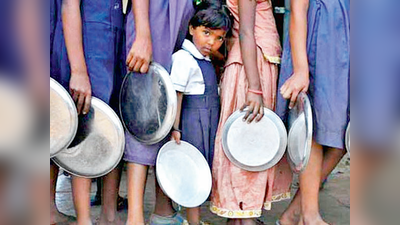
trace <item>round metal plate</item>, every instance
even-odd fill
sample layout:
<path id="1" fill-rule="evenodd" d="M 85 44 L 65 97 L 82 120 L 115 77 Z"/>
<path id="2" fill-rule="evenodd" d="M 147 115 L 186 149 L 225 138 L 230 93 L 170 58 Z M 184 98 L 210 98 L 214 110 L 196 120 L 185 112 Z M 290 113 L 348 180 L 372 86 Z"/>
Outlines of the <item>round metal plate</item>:
<path id="1" fill-rule="evenodd" d="M 313 130 L 312 111 L 310 101 L 305 93 L 299 93 L 294 109 L 293 107 L 289 112 L 288 119 L 289 134 L 288 135 L 288 160 L 293 172 L 298 173 L 302 172 L 306 167 L 308 163 L 311 151 L 312 134 Z"/>
<path id="2" fill-rule="evenodd" d="M 163 191 L 175 202 L 185 207 L 197 207 L 206 201 L 211 191 L 212 180 L 210 168 L 206 160 L 199 150 L 192 145 L 184 141 L 177 145 L 175 141 L 170 141 L 163 146 L 159 151 L 156 163 L 156 174 L 158 182 Z"/>
<path id="3" fill-rule="evenodd" d="M 345 138 L 345 142 L 346 148 L 349 154 L 350 154 L 350 123 L 349 121 L 346 131 Z"/>
<path id="4" fill-rule="evenodd" d="M 61 151 L 68 147 L 73 140 L 76 134 L 78 126 L 78 117 L 77 110 L 75 106 L 74 102 L 67 91 L 56 81 L 50 77 L 50 157 L 53 157 Z"/>
<path id="5" fill-rule="evenodd" d="M 223 149 L 229 160 L 237 166 L 248 171 L 262 171 L 270 168 L 278 163 L 283 156 L 287 145 L 287 133 L 283 123 L 279 117 L 273 112 L 267 108 L 264 108 L 264 117 L 258 122 L 253 122 L 249 124 L 242 121 L 246 111 L 235 111 L 228 119 L 224 127 L 222 139 Z"/>
<path id="6" fill-rule="evenodd" d="M 58 165 L 65 170 L 74 175 L 83 177 L 92 178 L 99 177 L 107 174 L 118 165 L 123 155 L 125 143 L 124 129 L 118 117 L 112 109 L 107 104 L 100 100 L 93 97 L 91 103 L 91 108 L 88 114 L 84 116 L 79 116 L 79 121 L 78 130 L 74 140 L 69 147 L 58 154 L 53 160 Z"/>
<path id="7" fill-rule="evenodd" d="M 176 93 L 167 71 L 160 65 L 153 62 L 150 66 L 147 74 L 134 73 L 132 72 L 125 77 L 120 95 L 120 105 L 121 117 L 125 127 L 138 141 L 147 144 L 154 144 L 164 139 L 170 131 L 175 120 L 177 103 Z"/>

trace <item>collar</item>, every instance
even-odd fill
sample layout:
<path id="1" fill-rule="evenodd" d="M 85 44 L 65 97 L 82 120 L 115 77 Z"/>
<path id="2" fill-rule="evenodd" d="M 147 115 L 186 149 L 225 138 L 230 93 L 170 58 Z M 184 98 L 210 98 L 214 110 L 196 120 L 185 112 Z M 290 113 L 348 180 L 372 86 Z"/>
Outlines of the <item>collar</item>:
<path id="1" fill-rule="evenodd" d="M 193 43 L 189 40 L 185 39 L 182 45 L 182 48 L 187 51 L 194 57 L 200 60 L 204 60 L 211 61 L 209 57 L 208 56 L 206 57 L 202 55 Z"/>

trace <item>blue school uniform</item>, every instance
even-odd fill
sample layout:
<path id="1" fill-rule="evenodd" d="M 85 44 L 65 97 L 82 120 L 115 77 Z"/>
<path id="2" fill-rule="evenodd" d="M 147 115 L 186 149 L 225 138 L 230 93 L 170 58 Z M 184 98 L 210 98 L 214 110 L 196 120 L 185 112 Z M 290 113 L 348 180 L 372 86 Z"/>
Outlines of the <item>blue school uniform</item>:
<path id="1" fill-rule="evenodd" d="M 124 73 L 123 55 L 124 39 L 122 4 L 122 0 L 86 0 L 81 2 L 82 30 L 83 45 L 86 63 L 92 89 L 92 95 L 100 99 L 109 104 L 113 95 L 113 102 L 115 102 L 118 90 L 118 84 L 120 84 Z M 53 46 L 51 76 L 59 82 L 65 88 L 69 91 L 69 83 L 71 71 L 68 58 L 63 32 L 61 16 L 57 17 L 56 27 L 54 33 L 54 41 Z M 60 12 L 62 0 L 57 0 L 56 7 Z"/>
<path id="2" fill-rule="evenodd" d="M 175 89 L 183 94 L 181 110 L 180 127 L 182 134 L 181 140 L 188 142 L 197 148 L 203 155 L 211 168 L 213 160 L 215 140 L 219 120 L 220 108 L 220 100 L 218 92 L 218 84 L 215 69 L 211 61 L 207 58 L 201 55 L 191 41 L 185 40 L 183 45 L 183 49 L 175 53 L 171 76 Z"/>
<path id="3" fill-rule="evenodd" d="M 344 138 L 345 132 L 350 116 L 349 86 L 350 84 L 350 22 L 349 12 L 350 6 L 350 0 L 310 0 L 308 12 L 308 22 L 307 51 L 310 74 L 310 78 L 309 95 L 313 110 L 314 130 L 313 134 L 316 142 L 322 145 L 338 148 L 344 148 Z M 280 77 L 279 78 L 278 90 L 293 73 L 292 57 L 289 40 L 289 35 L 285 35 Z M 283 120 L 287 120 L 288 106 L 288 101 L 284 99 L 280 93 L 277 93 L 277 101 L 276 112 Z"/>
<path id="4" fill-rule="evenodd" d="M 210 61 L 196 59 L 197 62 L 202 72 L 205 84 L 205 91 L 203 95 L 183 95 L 180 128 L 182 131 L 182 140 L 189 142 L 197 148 L 203 155 L 205 157 L 211 169 L 213 160 L 215 140 L 219 120 L 220 108 L 220 103 L 218 93 L 218 86 L 214 67 Z"/>
<path id="5" fill-rule="evenodd" d="M 188 29 L 188 24 L 190 19 L 194 13 L 193 2 L 190 0 L 151 0 L 149 8 L 149 16 L 153 54 L 153 61 L 160 64 L 169 72 L 171 69 L 172 55 L 175 49 L 180 49 Z M 126 144 L 124 160 L 128 162 L 144 165 L 155 166 L 158 151 L 168 139 L 168 137 L 158 143 L 151 145 L 144 144 L 135 139 L 129 132 L 125 132 Z M 126 52 L 128 54 L 136 37 L 135 22 L 131 4 L 129 4 L 126 22 Z"/>

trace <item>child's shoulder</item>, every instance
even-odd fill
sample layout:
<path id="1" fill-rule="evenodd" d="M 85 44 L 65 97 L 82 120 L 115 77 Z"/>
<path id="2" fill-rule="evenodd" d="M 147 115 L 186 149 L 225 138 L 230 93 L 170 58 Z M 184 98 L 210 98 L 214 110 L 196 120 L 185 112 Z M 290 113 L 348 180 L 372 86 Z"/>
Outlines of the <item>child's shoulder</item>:
<path id="1" fill-rule="evenodd" d="M 187 51 L 183 49 L 180 49 L 172 55 L 172 59 L 173 63 L 181 62 L 185 63 L 189 63 L 193 61 L 194 59 L 192 55 Z"/>
<path id="2" fill-rule="evenodd" d="M 183 49 L 181 49 L 179 50 L 173 54 L 173 57 L 176 58 L 180 58 L 184 59 L 186 58 L 187 60 L 187 57 L 192 57 L 192 55 L 187 51 Z"/>

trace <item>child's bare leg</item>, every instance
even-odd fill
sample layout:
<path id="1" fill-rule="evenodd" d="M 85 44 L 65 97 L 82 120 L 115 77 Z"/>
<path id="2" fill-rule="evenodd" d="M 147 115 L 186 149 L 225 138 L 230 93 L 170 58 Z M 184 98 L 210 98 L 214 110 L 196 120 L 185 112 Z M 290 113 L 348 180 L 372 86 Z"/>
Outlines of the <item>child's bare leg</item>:
<path id="1" fill-rule="evenodd" d="M 90 195 L 91 183 L 91 179 L 73 176 L 72 177 L 72 190 L 74 205 L 77 216 L 77 224 L 80 225 L 90 225 L 92 224 L 91 220 L 90 211 Z"/>
<path id="2" fill-rule="evenodd" d="M 319 205 L 318 201 L 319 197 L 319 190 L 321 178 L 322 163 L 323 157 L 323 147 L 315 142 L 313 140 L 312 147 L 309 162 L 302 174 L 300 174 L 300 182 L 301 204 L 302 220 L 305 225 L 328 225 L 322 219 L 319 212 Z"/>
<path id="3" fill-rule="evenodd" d="M 165 194 L 160 187 L 156 179 L 155 183 L 156 189 L 156 202 L 154 212 L 154 214 L 161 216 L 166 217 L 172 216 L 175 212 L 175 211 L 173 208 L 171 199 L 167 196 Z"/>
<path id="4" fill-rule="evenodd" d="M 342 149 L 327 148 L 324 155 L 320 182 L 322 183 L 329 175 L 340 161 L 346 153 L 346 151 Z M 301 195 L 299 190 L 298 190 L 290 204 L 281 217 L 280 220 L 281 225 L 289 225 L 298 224 L 299 222 L 301 210 Z"/>
<path id="5" fill-rule="evenodd" d="M 102 190 L 102 210 L 100 218 L 100 225 L 115 224 L 121 224 L 121 221 L 117 214 L 117 200 L 119 188 L 120 178 L 120 169 L 117 167 L 103 178 L 104 180 Z"/>
<path id="6" fill-rule="evenodd" d="M 187 219 L 189 224 L 192 225 L 196 225 L 200 224 L 200 207 L 197 207 L 193 208 L 187 208 Z"/>
<path id="7" fill-rule="evenodd" d="M 228 219 L 227 221 L 227 225 L 241 225 L 241 220 L 239 219 Z"/>
<path id="8" fill-rule="evenodd" d="M 145 225 L 144 212 L 144 199 L 145 187 L 147 178 L 148 166 L 132 163 L 128 163 L 128 170 L 127 168 L 128 176 L 128 217 L 126 224 L 129 225 Z"/>
<path id="9" fill-rule="evenodd" d="M 239 224 L 244 225 L 256 225 L 256 220 L 254 219 L 241 219 L 240 221 L 242 222 Z"/>
<path id="10" fill-rule="evenodd" d="M 52 224 L 60 222 L 66 222 L 72 218 L 70 217 L 69 217 L 59 212 L 56 206 L 56 185 L 58 176 L 59 168 L 54 163 L 50 163 L 50 224 Z"/>

